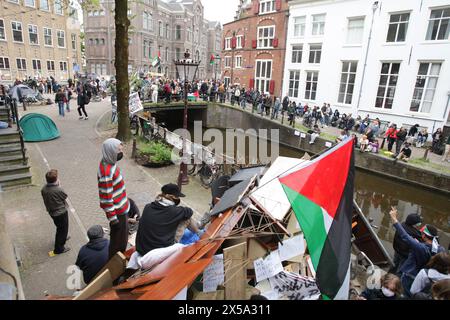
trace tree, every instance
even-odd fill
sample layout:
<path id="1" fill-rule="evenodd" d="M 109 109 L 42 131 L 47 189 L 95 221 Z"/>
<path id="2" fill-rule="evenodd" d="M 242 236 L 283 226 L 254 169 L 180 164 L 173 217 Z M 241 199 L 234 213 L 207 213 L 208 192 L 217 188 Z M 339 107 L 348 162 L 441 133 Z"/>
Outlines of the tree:
<path id="1" fill-rule="evenodd" d="M 116 138 L 122 141 L 129 141 L 131 137 L 129 114 L 129 105 L 128 107 L 130 89 L 128 75 L 128 31 L 130 24 L 128 17 L 128 0 L 115 0 L 115 22 L 116 30 L 115 53 L 115 63 L 117 86 L 117 99 L 118 121 L 118 130 Z"/>

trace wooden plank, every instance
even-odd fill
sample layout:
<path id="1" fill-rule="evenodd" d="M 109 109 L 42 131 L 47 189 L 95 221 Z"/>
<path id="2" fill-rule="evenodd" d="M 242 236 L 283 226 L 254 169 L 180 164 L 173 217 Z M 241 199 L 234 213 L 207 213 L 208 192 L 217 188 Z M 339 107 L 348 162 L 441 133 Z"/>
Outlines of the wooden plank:
<path id="1" fill-rule="evenodd" d="M 287 235 L 289 236 L 287 237 L 291 237 L 292 235 L 281 223 L 270 214 L 270 212 L 265 209 L 254 197 L 250 195 L 249 197 L 255 207 L 266 215 L 273 221 L 275 225 L 277 225 L 279 229 Z"/>
<path id="2" fill-rule="evenodd" d="M 94 279 L 98 277 L 107 269 L 110 271 L 110 275 L 113 282 L 119 278 L 125 271 L 127 263 L 126 257 L 121 252 L 117 252 L 108 262 L 98 273 L 94 278 Z"/>
<path id="3" fill-rule="evenodd" d="M 250 260 L 248 268 L 253 270 L 253 261 L 265 256 L 269 251 L 266 247 L 261 244 L 259 240 L 255 239 L 248 239 L 247 255 L 249 262 Z"/>
<path id="4" fill-rule="evenodd" d="M 247 268 L 244 262 L 247 256 L 247 243 L 243 241 L 243 243 L 227 248 L 223 250 L 224 257 L 225 273 L 225 300 L 244 300 L 246 297 L 246 288 L 247 284 L 246 280 L 247 272 Z"/>
<path id="5" fill-rule="evenodd" d="M 109 270 L 105 270 L 102 274 L 90 283 L 86 288 L 81 291 L 79 295 L 78 295 L 72 300 L 86 300 L 98 292 L 103 289 L 111 288 L 112 286 L 112 282 L 110 272 Z"/>
<path id="6" fill-rule="evenodd" d="M 110 301 L 117 300 L 135 300 L 137 299 L 142 295 L 138 294 L 133 294 L 129 292 L 113 290 L 114 289 L 109 289 L 107 290 L 103 290 L 92 296 L 89 300 L 106 300 Z"/>
<path id="7" fill-rule="evenodd" d="M 206 243 L 191 259 L 190 257 L 189 262 L 195 262 L 199 260 L 205 256 L 208 252 L 217 246 L 217 242 L 216 241 L 212 241 L 214 242 Z"/>
<path id="8" fill-rule="evenodd" d="M 202 259 L 196 262 L 180 264 L 174 268 L 172 270 L 165 278 L 158 283 L 149 291 L 140 297 L 139 300 L 171 300 L 185 287 L 190 285 L 205 268 L 212 262 L 212 258 L 205 258 L 207 259 Z"/>

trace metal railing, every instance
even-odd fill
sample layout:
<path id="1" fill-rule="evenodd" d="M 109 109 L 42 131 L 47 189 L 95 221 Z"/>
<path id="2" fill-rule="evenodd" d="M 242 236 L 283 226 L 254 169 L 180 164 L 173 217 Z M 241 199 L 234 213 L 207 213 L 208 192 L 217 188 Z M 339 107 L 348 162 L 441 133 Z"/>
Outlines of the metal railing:
<path id="1" fill-rule="evenodd" d="M 15 123 L 17 127 L 17 131 L 19 134 L 21 149 L 23 164 L 26 165 L 27 163 L 26 154 L 26 150 L 24 141 L 23 136 L 23 131 L 21 127 L 19 122 L 20 118 L 17 105 L 17 101 L 15 99 L 11 99 L 9 96 L 5 96 L 5 106 L 8 111 L 7 110 L 8 116 L 8 123 Z"/>

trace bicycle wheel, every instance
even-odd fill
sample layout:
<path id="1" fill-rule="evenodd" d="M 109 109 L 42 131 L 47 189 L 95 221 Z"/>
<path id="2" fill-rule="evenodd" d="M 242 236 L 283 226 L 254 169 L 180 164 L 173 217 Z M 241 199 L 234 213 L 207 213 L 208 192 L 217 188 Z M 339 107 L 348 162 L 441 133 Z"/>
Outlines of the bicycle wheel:
<path id="1" fill-rule="evenodd" d="M 194 174 L 196 170 L 196 166 L 198 165 L 195 164 L 187 164 L 187 171 L 188 175 L 192 175 Z"/>
<path id="2" fill-rule="evenodd" d="M 209 188 L 213 180 L 214 176 L 214 174 L 212 169 L 210 166 L 206 165 L 205 167 L 204 165 L 200 171 L 200 179 L 202 184 L 205 188 Z"/>

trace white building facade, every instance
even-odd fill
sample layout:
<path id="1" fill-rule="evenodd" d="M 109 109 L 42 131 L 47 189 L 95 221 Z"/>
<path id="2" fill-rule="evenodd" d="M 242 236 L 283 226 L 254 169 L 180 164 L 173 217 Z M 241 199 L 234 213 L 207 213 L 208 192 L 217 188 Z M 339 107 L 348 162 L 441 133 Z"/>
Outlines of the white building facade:
<path id="1" fill-rule="evenodd" d="M 388 0 L 382 1 L 360 0 L 292 0 L 290 4 L 290 12 L 283 84 L 283 95 L 289 95 L 292 100 L 313 106 L 328 103 L 342 113 L 365 116 L 391 122 L 408 127 L 417 123 L 431 131 L 449 125 L 450 103 L 450 0 Z"/>

